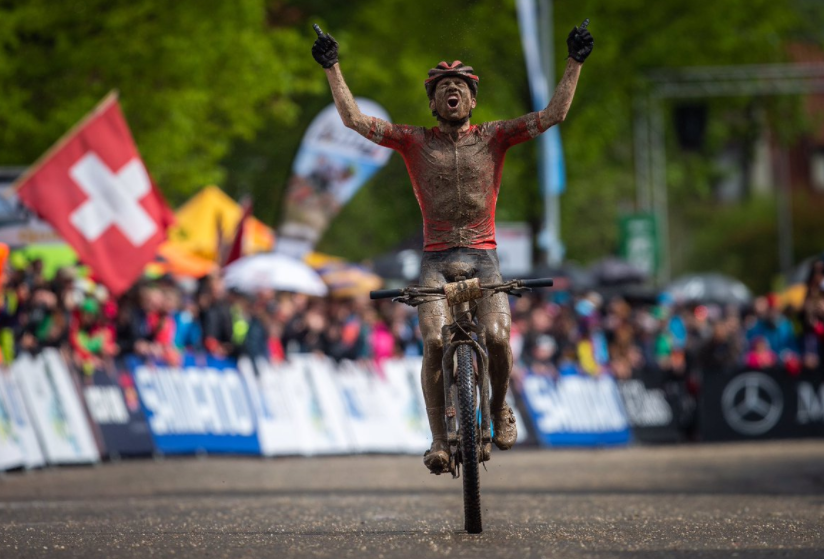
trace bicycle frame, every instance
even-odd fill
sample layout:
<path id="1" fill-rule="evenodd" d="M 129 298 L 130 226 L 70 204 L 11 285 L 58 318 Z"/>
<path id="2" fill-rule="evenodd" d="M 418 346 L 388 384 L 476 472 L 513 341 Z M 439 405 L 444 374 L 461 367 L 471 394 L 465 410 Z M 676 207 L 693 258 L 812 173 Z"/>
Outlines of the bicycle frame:
<path id="1" fill-rule="evenodd" d="M 476 277 L 470 280 L 458 275 L 455 281 L 438 286 L 412 286 L 402 289 L 379 290 L 370 292 L 371 299 L 391 298 L 414 307 L 429 301 L 446 298 L 452 315 L 452 323 L 443 326 L 441 333 L 443 344 L 442 374 L 443 374 L 447 439 L 451 454 L 448 469 L 455 478 L 459 477 L 462 464 L 464 468 L 463 482 L 465 529 L 471 533 L 481 533 L 482 520 L 478 463 L 488 461 L 492 441 L 490 403 L 489 355 L 486 343 L 486 330 L 473 314 L 472 303 L 489 293 L 505 293 L 518 296 L 536 287 L 550 287 L 553 283 L 552 279 L 516 280 L 500 283 L 482 285 Z M 456 380 L 455 375 L 456 356 L 460 370 L 475 376 Z M 478 392 L 480 392 L 480 430 L 478 426 Z M 459 431 L 459 423 L 467 430 L 471 428 L 475 431 L 463 432 Z M 463 414 L 472 409 L 471 421 Z M 469 353 L 457 350 L 466 345 Z M 474 456 L 463 456 L 464 452 Z M 461 413 L 460 422 L 458 417 L 459 409 Z M 474 365 L 471 356 L 474 352 Z"/>
<path id="2" fill-rule="evenodd" d="M 443 326 L 441 335 L 444 342 L 444 351 L 442 365 L 445 400 L 445 410 L 447 429 L 447 438 L 451 451 L 450 470 L 454 478 L 459 476 L 458 460 L 477 460 L 479 456 L 471 457 L 464 457 L 459 454 L 460 442 L 458 430 L 456 404 L 457 398 L 457 387 L 454 375 L 454 359 L 457 349 L 462 345 L 468 345 L 473 349 L 477 359 L 477 375 L 476 384 L 480 389 L 481 435 L 479 440 L 481 461 L 485 461 L 489 458 L 483 450 L 491 441 L 491 429 L 489 367 L 489 357 L 486 345 L 486 329 L 476 321 L 471 309 L 471 301 L 466 301 L 450 307 L 453 319 L 452 323 Z M 460 281 L 464 278 L 456 278 Z"/>

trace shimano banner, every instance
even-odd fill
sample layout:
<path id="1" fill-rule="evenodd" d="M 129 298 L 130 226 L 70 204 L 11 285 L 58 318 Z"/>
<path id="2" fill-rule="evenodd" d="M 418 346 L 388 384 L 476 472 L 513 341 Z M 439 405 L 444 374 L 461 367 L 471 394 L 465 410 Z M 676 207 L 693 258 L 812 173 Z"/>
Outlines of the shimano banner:
<path id="1" fill-rule="evenodd" d="M 162 362 L 149 362 L 133 357 L 126 358 L 126 365 L 132 374 L 157 451 L 165 453 L 222 452 L 259 454 L 260 450 L 256 428 L 256 417 L 250 401 L 246 384 L 236 368 L 234 361 L 184 354 L 182 366 L 174 367 Z"/>
<path id="2" fill-rule="evenodd" d="M 780 368 L 760 371 L 747 369 L 731 373 L 705 371 L 700 409 L 699 427 L 702 440 L 709 441 L 744 440 L 787 438 L 824 437 L 824 372 L 820 370 L 813 372 L 805 371 L 801 376 L 793 377 Z"/>
<path id="3" fill-rule="evenodd" d="M 98 368 L 94 370 L 92 375 L 84 375 L 83 394 L 91 419 L 98 425 L 107 451 L 110 456 L 130 455 L 135 456 L 153 454 L 154 448 L 148 424 L 142 410 L 133 379 L 123 366 L 119 370 Z"/>
<path id="4" fill-rule="evenodd" d="M 593 377 L 582 375 L 561 376 L 558 380 L 549 377 L 527 373 L 522 381 L 522 396 L 533 423 L 539 444 L 546 446 L 598 446 L 627 444 L 630 439 L 630 428 L 616 383 L 612 378 L 607 376 Z"/>

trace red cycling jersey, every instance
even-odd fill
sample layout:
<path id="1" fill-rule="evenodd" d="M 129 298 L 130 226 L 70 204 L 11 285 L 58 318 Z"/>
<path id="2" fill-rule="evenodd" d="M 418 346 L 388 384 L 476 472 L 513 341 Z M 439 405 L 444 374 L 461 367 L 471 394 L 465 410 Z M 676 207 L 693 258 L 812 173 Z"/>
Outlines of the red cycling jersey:
<path id="1" fill-rule="evenodd" d="M 495 210 L 506 151 L 512 146 L 534 138 L 546 130 L 541 125 L 539 113 L 533 112 L 516 119 L 472 125 L 456 139 L 438 129 L 392 124 L 374 117 L 367 138 L 381 145 L 398 151 L 404 159 L 423 218 L 425 251 L 439 251 L 457 247 L 496 249 L 495 230 Z"/>

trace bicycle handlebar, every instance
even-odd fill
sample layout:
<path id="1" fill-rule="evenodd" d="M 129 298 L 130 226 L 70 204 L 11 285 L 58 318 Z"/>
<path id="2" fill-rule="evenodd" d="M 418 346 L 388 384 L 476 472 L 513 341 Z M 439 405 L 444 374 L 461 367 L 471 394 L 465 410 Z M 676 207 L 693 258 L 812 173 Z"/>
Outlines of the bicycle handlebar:
<path id="1" fill-rule="evenodd" d="M 400 289 L 382 290 L 370 291 L 370 298 L 373 300 L 387 298 L 394 298 L 406 295 L 443 295 L 444 291 L 442 286 L 438 287 L 415 287 Z M 497 289 L 504 288 L 509 286 L 513 290 L 521 288 L 534 288 L 549 287 L 553 286 L 554 282 L 552 278 L 540 278 L 529 280 L 515 280 L 498 284 L 481 285 L 481 289 Z M 509 289 L 503 290 L 508 291 Z"/>
<path id="2" fill-rule="evenodd" d="M 370 291 L 370 299 L 374 300 L 378 299 L 389 298 L 401 297 L 404 293 L 404 289 L 391 289 L 389 290 L 382 290 Z"/>
<path id="3" fill-rule="evenodd" d="M 531 288 L 552 287 L 554 284 L 554 280 L 551 278 L 538 278 L 540 279 L 524 280 L 519 281 L 523 287 Z"/>

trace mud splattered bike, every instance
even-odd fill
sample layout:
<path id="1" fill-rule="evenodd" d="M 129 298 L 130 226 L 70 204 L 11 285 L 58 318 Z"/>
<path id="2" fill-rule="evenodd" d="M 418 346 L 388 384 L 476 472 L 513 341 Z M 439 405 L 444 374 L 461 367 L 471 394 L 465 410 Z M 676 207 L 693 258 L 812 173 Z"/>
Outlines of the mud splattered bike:
<path id="1" fill-rule="evenodd" d="M 478 278 L 467 279 L 459 275 L 455 281 L 436 287 L 412 286 L 402 289 L 371 291 L 371 299 L 391 298 L 396 302 L 404 303 L 414 307 L 427 302 L 445 298 L 450 306 L 453 322 L 444 326 L 441 333 L 444 342 L 442 367 L 445 399 L 445 417 L 447 428 L 447 441 L 451 452 L 449 471 L 455 478 L 463 476 L 465 528 L 468 533 L 480 533 L 482 529 L 479 465 L 490 458 L 492 437 L 490 405 L 489 359 L 484 328 L 475 317 L 471 302 L 496 293 L 505 293 L 518 296 L 535 288 L 553 286 L 553 279 L 516 280 L 495 284 L 481 284 Z"/>

